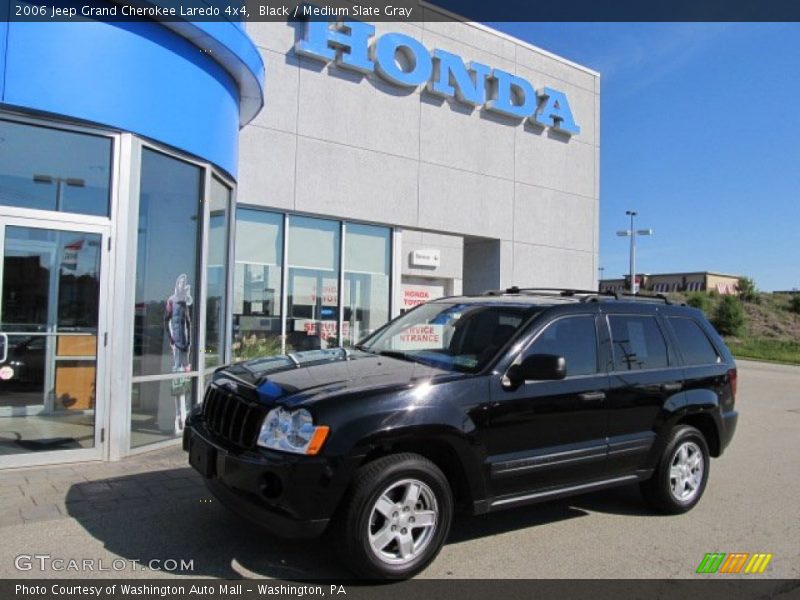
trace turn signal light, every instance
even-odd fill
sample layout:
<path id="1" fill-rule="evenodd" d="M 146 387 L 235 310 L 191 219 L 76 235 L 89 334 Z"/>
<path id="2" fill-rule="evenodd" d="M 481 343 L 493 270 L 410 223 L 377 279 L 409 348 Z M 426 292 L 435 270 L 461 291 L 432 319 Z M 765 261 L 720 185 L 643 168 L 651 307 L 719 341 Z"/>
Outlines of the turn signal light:
<path id="1" fill-rule="evenodd" d="M 316 455 L 320 450 L 329 433 L 329 426 L 317 426 L 306 451 L 306 455 Z"/>

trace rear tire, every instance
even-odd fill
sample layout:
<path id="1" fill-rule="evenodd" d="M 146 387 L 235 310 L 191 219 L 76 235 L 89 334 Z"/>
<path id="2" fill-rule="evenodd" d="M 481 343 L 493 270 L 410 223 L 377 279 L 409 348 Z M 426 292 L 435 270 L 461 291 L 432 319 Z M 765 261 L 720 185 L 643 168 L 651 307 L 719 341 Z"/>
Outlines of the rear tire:
<path id="1" fill-rule="evenodd" d="M 449 532 L 453 514 L 453 501 L 451 489 L 445 475 L 433 462 L 417 454 L 403 453 L 382 457 L 361 467 L 357 472 L 336 524 L 338 542 L 343 545 L 345 562 L 352 571 L 361 577 L 371 579 L 402 579 L 412 577 L 428 566 L 440 551 Z"/>
<path id="2" fill-rule="evenodd" d="M 698 429 L 687 425 L 679 425 L 672 430 L 653 476 L 639 485 L 645 501 L 652 507 L 666 514 L 679 514 L 689 511 L 698 503 L 704 492 L 708 478 L 710 465 L 710 456 L 708 446 L 704 437 Z"/>

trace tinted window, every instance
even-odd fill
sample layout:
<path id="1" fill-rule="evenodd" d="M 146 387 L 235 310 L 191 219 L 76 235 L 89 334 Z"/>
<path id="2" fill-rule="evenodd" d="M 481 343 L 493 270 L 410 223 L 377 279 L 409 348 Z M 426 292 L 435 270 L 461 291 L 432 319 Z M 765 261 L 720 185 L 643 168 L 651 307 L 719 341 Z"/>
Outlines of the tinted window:
<path id="1" fill-rule="evenodd" d="M 340 222 L 293 215 L 289 217 L 288 263 L 288 316 L 286 324 L 287 333 L 286 344 L 288 352 L 330 348 L 341 345 L 338 329 L 339 303 L 340 233 Z"/>
<path id="2" fill-rule="evenodd" d="M 345 286 L 343 291 L 344 313 L 344 325 L 343 332 L 345 345 L 351 345 L 366 337 L 389 320 L 391 245 L 391 229 L 376 226 L 347 223 L 345 231 Z"/>
<path id="3" fill-rule="evenodd" d="M 598 371 L 597 364 L 597 341 L 594 317 L 586 315 L 559 319 L 548 325 L 529 348 L 526 354 L 550 354 L 563 356 L 566 362 L 567 376 L 594 374 Z"/>
<path id="4" fill-rule="evenodd" d="M 650 316 L 627 316 L 613 315 L 609 317 L 613 347 L 615 370 L 621 371 L 659 368 L 668 366 L 666 343 L 655 318 Z"/>
<path id="5" fill-rule="evenodd" d="M 225 293 L 227 278 L 228 250 L 228 206 L 230 202 L 231 190 L 215 177 L 212 177 L 209 198 L 210 208 L 208 229 L 208 252 L 206 276 L 206 340 L 204 350 L 204 369 L 214 367 L 222 363 L 223 344 L 225 336 L 226 315 L 227 311 Z"/>
<path id="6" fill-rule="evenodd" d="M 283 258 L 283 215 L 238 207 L 236 214 L 235 259 L 233 293 L 233 355 L 235 360 L 276 355 L 282 352 L 281 298 Z"/>
<path id="7" fill-rule="evenodd" d="M 197 288 L 199 257 L 199 225 L 201 217 L 202 182 L 203 172 L 196 166 L 145 148 L 142 155 L 139 209 L 136 281 L 135 295 L 134 354 L 133 376 L 159 375 L 192 370 L 196 367 L 196 327 L 194 298 Z"/>
<path id="8" fill-rule="evenodd" d="M 719 362 L 720 357 L 712 344 L 697 322 L 689 318 L 679 318 L 670 318 L 669 321 L 676 334 L 678 341 L 678 345 L 687 364 L 711 364 Z"/>
<path id="9" fill-rule="evenodd" d="M 0 120 L 0 204 L 36 209 L 61 211 L 104 216 L 108 216 L 109 208 L 112 142 L 109 138 Z"/>

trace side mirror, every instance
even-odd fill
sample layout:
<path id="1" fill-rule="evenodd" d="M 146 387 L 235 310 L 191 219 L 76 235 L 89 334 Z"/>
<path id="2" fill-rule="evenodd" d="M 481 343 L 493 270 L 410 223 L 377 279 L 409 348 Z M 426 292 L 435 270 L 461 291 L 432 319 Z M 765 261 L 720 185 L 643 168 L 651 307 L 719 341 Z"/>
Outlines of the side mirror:
<path id="1" fill-rule="evenodd" d="M 560 380 L 565 378 L 567 373 L 566 366 L 566 362 L 563 356 L 548 354 L 532 354 L 523 359 L 520 363 L 512 365 L 507 371 L 506 376 L 513 386 L 517 386 L 527 381 L 537 380 L 541 381 L 546 380 Z"/>

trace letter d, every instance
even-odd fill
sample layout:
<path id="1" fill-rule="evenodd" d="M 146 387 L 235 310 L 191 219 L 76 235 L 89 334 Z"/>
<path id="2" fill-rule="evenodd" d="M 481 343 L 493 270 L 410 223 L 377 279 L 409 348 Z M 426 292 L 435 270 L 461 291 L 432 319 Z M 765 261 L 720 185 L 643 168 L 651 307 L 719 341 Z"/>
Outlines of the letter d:
<path id="1" fill-rule="evenodd" d="M 486 103 L 487 110 L 499 113 L 510 117 L 522 119 L 533 114 L 535 110 L 537 101 L 535 91 L 531 84 L 526 80 L 499 69 L 493 69 L 492 77 L 495 82 L 495 94 L 493 99 Z"/>

